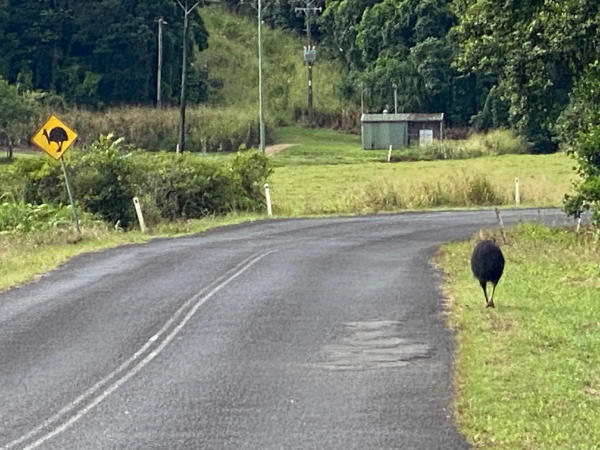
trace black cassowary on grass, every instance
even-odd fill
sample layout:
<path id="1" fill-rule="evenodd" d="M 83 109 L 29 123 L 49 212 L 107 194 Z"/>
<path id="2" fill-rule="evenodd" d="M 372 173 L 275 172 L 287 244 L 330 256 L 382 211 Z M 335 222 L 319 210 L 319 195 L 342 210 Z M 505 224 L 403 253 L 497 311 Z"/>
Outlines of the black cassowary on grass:
<path id="1" fill-rule="evenodd" d="M 477 244 L 473 251 L 471 258 L 471 267 L 473 274 L 479 281 L 484 293 L 487 307 L 495 307 L 493 299 L 496 285 L 501 277 L 503 272 L 505 261 L 502 253 L 500 249 L 493 240 L 483 240 Z M 492 283 L 492 290 L 491 297 L 488 298 L 486 286 L 488 281 Z"/>

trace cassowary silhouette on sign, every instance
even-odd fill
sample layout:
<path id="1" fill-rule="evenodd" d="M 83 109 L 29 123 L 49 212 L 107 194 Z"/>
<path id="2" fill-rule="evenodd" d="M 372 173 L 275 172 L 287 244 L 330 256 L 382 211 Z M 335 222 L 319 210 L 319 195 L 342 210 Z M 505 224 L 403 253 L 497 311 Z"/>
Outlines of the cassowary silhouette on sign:
<path id="1" fill-rule="evenodd" d="M 46 138 L 49 145 L 52 141 L 56 143 L 58 147 L 57 151 L 59 154 L 62 150 L 62 146 L 65 141 L 68 141 L 68 137 L 67 133 L 63 128 L 59 127 L 55 127 L 51 129 L 49 134 L 46 129 L 43 130 L 43 134 Z"/>
<path id="2" fill-rule="evenodd" d="M 471 258 L 471 267 L 473 274 L 478 280 L 484 292 L 487 307 L 495 307 L 493 299 L 496 285 L 501 277 L 503 272 L 505 261 L 502 252 L 494 240 L 483 240 L 477 244 L 473 251 Z M 492 292 L 488 300 L 488 296 L 486 286 L 489 281 L 492 285 Z"/>

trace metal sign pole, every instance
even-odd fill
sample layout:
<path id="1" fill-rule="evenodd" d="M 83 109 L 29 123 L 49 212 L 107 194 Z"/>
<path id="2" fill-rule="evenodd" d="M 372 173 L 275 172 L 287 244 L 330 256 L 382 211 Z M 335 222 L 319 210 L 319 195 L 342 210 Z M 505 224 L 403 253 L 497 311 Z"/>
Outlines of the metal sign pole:
<path id="1" fill-rule="evenodd" d="M 62 155 L 59 159 L 60 159 L 61 166 L 65 180 L 65 182 L 70 202 L 72 207 L 72 211 L 75 227 L 78 235 L 81 235 L 81 231 L 79 225 L 78 219 L 75 206 L 72 195 L 68 178 L 66 169 Z"/>

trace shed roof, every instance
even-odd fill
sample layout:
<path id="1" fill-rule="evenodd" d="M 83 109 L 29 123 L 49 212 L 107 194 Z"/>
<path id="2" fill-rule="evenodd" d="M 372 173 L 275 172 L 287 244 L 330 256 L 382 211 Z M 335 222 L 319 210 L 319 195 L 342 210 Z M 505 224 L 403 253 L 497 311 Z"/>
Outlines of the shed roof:
<path id="1" fill-rule="evenodd" d="M 444 113 L 401 113 L 399 114 L 363 114 L 361 117 L 361 122 L 442 122 L 444 118 Z"/>

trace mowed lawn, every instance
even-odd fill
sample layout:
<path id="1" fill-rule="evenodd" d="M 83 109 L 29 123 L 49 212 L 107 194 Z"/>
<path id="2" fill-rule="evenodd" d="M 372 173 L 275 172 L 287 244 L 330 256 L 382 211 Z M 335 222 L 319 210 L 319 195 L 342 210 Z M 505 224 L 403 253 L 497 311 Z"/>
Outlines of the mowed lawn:
<path id="1" fill-rule="evenodd" d="M 508 232 L 508 244 L 501 245 L 507 264 L 495 294 L 496 309 L 486 308 L 482 291 L 470 272 L 469 258 L 476 241 L 448 244 L 441 249 L 437 259 L 447 274 L 445 290 L 447 294 L 450 321 L 457 334 L 456 370 L 454 379 L 456 390 L 455 414 L 460 429 L 476 448 L 513 449 L 600 449 L 600 314 L 600 252 L 598 243 L 592 235 L 579 237 L 571 231 L 551 229 L 535 224 L 524 224 Z"/>
<path id="2" fill-rule="evenodd" d="M 293 128 L 277 135 L 278 141 L 292 143 L 301 139 L 300 144 L 285 149 L 273 157 L 274 169 L 270 182 L 274 213 L 284 216 L 341 213 L 366 213 L 430 207 L 481 206 L 464 201 L 460 194 L 483 177 L 489 184 L 498 198 L 488 204 L 514 205 L 515 178 L 519 179 L 521 206 L 560 206 L 575 177 L 572 160 L 563 153 L 547 155 L 512 155 L 488 156 L 470 159 L 387 163 L 387 150 L 361 150 L 360 136 L 333 132 L 329 130 L 307 131 L 300 138 L 298 130 Z M 439 193 L 458 191 L 453 195 L 444 196 Z"/>

